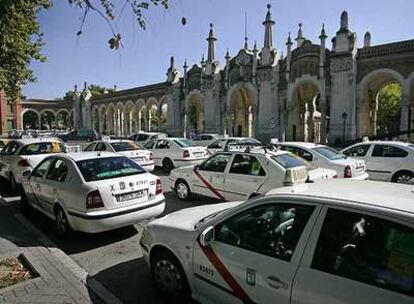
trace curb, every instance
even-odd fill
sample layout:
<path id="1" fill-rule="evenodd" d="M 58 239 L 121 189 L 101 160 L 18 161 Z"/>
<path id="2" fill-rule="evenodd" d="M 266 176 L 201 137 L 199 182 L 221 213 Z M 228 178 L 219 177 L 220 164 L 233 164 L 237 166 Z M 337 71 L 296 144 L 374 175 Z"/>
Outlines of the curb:
<path id="1" fill-rule="evenodd" d="M 19 213 L 14 216 L 20 223 L 28 229 L 38 234 L 38 239 L 44 246 L 53 255 L 62 262 L 64 266 L 70 270 L 84 285 L 92 290 L 104 303 L 109 304 L 120 304 L 124 303 L 120 300 L 104 286 L 94 278 L 90 276 L 88 272 L 77 263 L 69 256 L 57 247 L 55 243 L 52 241 L 30 222 L 20 213 Z"/>

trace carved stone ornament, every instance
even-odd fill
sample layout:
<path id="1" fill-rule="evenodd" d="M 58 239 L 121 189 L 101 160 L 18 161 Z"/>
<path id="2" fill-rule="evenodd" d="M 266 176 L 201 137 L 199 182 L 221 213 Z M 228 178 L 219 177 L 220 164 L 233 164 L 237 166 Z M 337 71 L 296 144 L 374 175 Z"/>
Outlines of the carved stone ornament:
<path id="1" fill-rule="evenodd" d="M 258 71 L 257 77 L 260 82 L 267 81 L 271 81 L 273 77 L 273 75 L 272 70 L 268 69 L 270 70 L 264 70 Z"/>
<path id="2" fill-rule="evenodd" d="M 240 52 L 240 53 L 236 59 L 236 64 L 240 66 L 244 66 L 249 64 L 250 63 L 250 59 L 249 55 L 244 52 Z"/>
<path id="3" fill-rule="evenodd" d="M 349 59 L 342 59 L 338 60 L 332 61 L 331 66 L 331 72 L 335 72 L 333 73 L 339 72 L 343 72 L 352 70 L 353 64 L 351 60 Z"/>

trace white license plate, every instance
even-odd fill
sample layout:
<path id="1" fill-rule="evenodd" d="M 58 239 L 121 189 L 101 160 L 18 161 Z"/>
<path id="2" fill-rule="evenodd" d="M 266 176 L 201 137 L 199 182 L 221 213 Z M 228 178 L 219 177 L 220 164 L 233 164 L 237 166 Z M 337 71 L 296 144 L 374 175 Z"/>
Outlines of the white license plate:
<path id="1" fill-rule="evenodd" d="M 142 190 L 134 192 L 118 195 L 116 197 L 117 202 L 123 202 L 140 198 L 145 197 L 147 194 L 147 190 Z"/>

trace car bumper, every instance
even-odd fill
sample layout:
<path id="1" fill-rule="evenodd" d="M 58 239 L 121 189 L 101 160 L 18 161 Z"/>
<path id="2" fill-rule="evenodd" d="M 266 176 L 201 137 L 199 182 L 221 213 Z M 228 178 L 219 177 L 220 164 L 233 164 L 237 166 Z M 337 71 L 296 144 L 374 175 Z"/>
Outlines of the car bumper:
<path id="1" fill-rule="evenodd" d="M 111 210 L 111 212 L 96 214 L 82 214 L 69 211 L 68 214 L 68 219 L 73 230 L 89 233 L 97 233 L 111 230 L 135 224 L 141 221 L 161 215 L 165 209 L 165 198 L 155 200 L 148 205 L 142 206 L 135 206 L 131 208 L 119 210 Z"/>
<path id="2" fill-rule="evenodd" d="M 154 167 L 155 167 L 154 163 L 149 163 L 151 164 L 141 164 L 140 166 L 147 171 L 150 172 L 154 171 Z"/>

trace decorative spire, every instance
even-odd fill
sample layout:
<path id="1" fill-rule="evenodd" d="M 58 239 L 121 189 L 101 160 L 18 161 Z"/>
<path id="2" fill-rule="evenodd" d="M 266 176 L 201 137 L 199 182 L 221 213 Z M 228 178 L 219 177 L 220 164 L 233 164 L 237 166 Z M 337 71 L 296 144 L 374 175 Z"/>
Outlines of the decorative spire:
<path id="1" fill-rule="evenodd" d="M 303 38 L 302 23 L 299 23 L 298 25 L 299 27 L 297 37 L 295 40 L 297 41 L 297 47 L 300 47 L 303 43 L 305 40 L 304 36 Z"/>
<path id="2" fill-rule="evenodd" d="M 348 20 L 348 15 L 347 11 L 343 11 L 341 15 L 340 22 L 340 30 L 348 30 L 348 25 L 349 27 Z"/>
<path id="3" fill-rule="evenodd" d="M 323 22 L 321 33 L 319 37 L 321 39 L 326 39 L 327 37 L 325 30 L 325 26 Z"/>
<path id="4" fill-rule="evenodd" d="M 257 53 L 258 52 L 257 45 L 257 41 L 255 41 L 254 45 L 253 52 Z"/>
<path id="5" fill-rule="evenodd" d="M 247 51 L 248 47 L 248 43 L 247 28 L 247 12 L 245 12 L 245 30 L 244 45 L 244 49 L 246 49 Z"/>
<path id="6" fill-rule="evenodd" d="M 268 11 L 267 12 L 265 21 L 263 23 L 264 27 L 265 25 L 265 29 L 264 48 L 272 49 L 271 48 L 273 47 L 273 43 L 272 28 L 275 23 L 272 19 L 271 12 L 271 5 L 270 2 L 267 6 Z"/>
<path id="7" fill-rule="evenodd" d="M 207 62 L 209 62 L 211 63 L 215 61 L 215 41 L 217 41 L 217 39 L 214 34 L 213 28 L 213 24 L 211 23 L 210 22 L 210 26 L 209 37 L 207 38 L 208 44 L 208 53 Z"/>
<path id="8" fill-rule="evenodd" d="M 187 71 L 188 65 L 187 66 L 187 61 L 185 58 L 184 66 L 183 66 L 185 73 Z"/>
<path id="9" fill-rule="evenodd" d="M 367 31 L 364 36 L 364 48 L 372 46 L 371 45 L 371 35 L 369 31 Z"/>
<path id="10" fill-rule="evenodd" d="M 226 56 L 225 54 L 225 59 L 228 60 L 231 58 L 229 53 L 229 49 L 227 47 Z"/>
<path id="11" fill-rule="evenodd" d="M 286 44 L 289 48 L 290 47 L 293 45 L 291 38 L 291 34 L 289 31 L 288 36 L 288 38 Z"/>
<path id="12" fill-rule="evenodd" d="M 203 53 L 202 57 L 201 62 L 200 62 L 202 67 L 206 66 L 205 65 L 205 58 Z"/>

